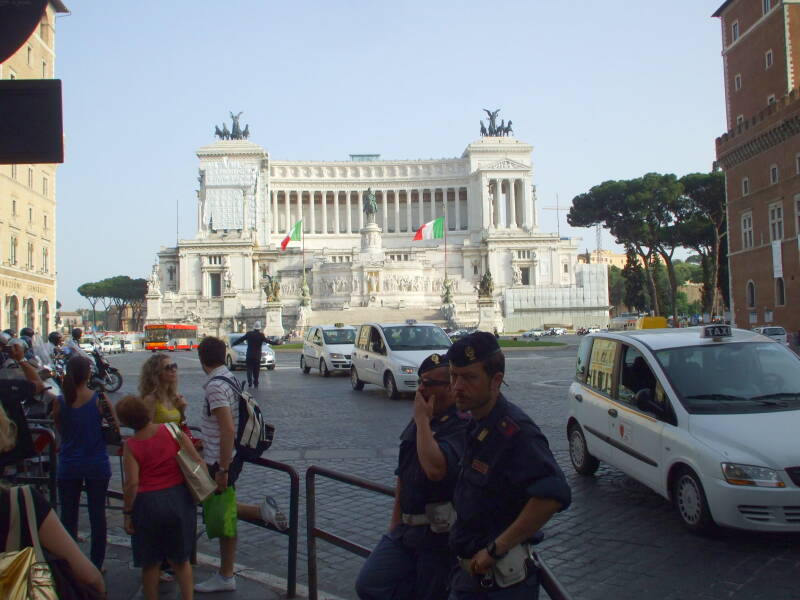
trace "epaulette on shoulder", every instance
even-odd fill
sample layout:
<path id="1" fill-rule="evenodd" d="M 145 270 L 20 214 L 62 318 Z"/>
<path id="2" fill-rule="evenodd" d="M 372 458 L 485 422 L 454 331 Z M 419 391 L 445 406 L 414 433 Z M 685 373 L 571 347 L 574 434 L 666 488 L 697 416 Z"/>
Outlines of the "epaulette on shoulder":
<path id="1" fill-rule="evenodd" d="M 501 419 L 498 424 L 497 428 L 501 434 L 505 437 L 512 437 L 517 434 L 520 430 L 519 426 L 514 420 L 507 416 Z"/>

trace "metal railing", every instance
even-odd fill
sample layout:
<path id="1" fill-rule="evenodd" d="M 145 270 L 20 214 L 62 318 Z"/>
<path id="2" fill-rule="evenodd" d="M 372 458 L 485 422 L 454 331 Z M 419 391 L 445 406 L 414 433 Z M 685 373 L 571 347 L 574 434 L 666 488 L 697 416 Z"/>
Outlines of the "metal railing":
<path id="1" fill-rule="evenodd" d="M 308 591 L 308 600 L 318 600 L 317 539 L 321 539 L 356 555 L 366 558 L 371 554 L 371 549 L 339 536 L 329 531 L 316 527 L 316 491 L 315 478 L 319 476 L 370 491 L 393 497 L 395 491 L 390 487 L 358 477 L 313 465 L 306 470 L 306 507 L 307 529 Z M 537 552 L 533 552 L 533 560 L 539 571 L 539 579 L 540 585 L 552 600 L 571 600 L 571 597 L 564 586 L 558 581 L 553 572 Z"/>

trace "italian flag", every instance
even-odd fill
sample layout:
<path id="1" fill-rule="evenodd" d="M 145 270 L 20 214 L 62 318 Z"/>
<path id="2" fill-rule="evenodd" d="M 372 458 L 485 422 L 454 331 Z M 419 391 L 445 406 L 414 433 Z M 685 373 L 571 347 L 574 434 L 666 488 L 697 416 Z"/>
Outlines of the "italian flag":
<path id="1" fill-rule="evenodd" d="M 285 250 L 288 245 L 291 241 L 302 241 L 302 219 L 295 223 L 290 232 L 286 236 L 281 243 L 281 251 Z"/>
<path id="2" fill-rule="evenodd" d="M 444 217 L 440 217 L 432 221 L 426 223 L 418 229 L 412 241 L 435 239 L 439 239 L 444 237 Z"/>

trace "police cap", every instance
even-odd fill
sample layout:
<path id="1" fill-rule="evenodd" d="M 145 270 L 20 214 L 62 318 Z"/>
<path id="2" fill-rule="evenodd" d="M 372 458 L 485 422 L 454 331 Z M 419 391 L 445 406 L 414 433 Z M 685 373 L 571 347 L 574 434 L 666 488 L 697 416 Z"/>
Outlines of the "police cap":
<path id="1" fill-rule="evenodd" d="M 440 367 L 444 367 L 449 365 L 449 361 L 447 355 L 435 353 L 426 358 L 421 364 L 418 369 L 418 376 L 420 376 L 427 372 Z"/>
<path id="2" fill-rule="evenodd" d="M 480 331 L 476 331 L 456 341 L 448 350 L 447 357 L 452 365 L 458 367 L 463 367 L 484 360 L 501 351 L 499 344 L 495 336 L 488 332 Z"/>

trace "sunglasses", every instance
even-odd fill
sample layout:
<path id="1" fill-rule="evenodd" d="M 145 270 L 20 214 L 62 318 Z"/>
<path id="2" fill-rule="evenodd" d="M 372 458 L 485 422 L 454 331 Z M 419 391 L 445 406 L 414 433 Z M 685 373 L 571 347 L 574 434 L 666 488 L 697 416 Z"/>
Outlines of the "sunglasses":
<path id="1" fill-rule="evenodd" d="M 441 380 L 425 379 L 419 378 L 417 382 L 419 387 L 423 385 L 428 388 L 433 387 L 445 386 L 450 384 L 450 380 Z"/>
<path id="2" fill-rule="evenodd" d="M 168 371 L 175 371 L 178 369 L 178 365 L 173 362 L 168 364 L 163 367 L 163 370 Z"/>

